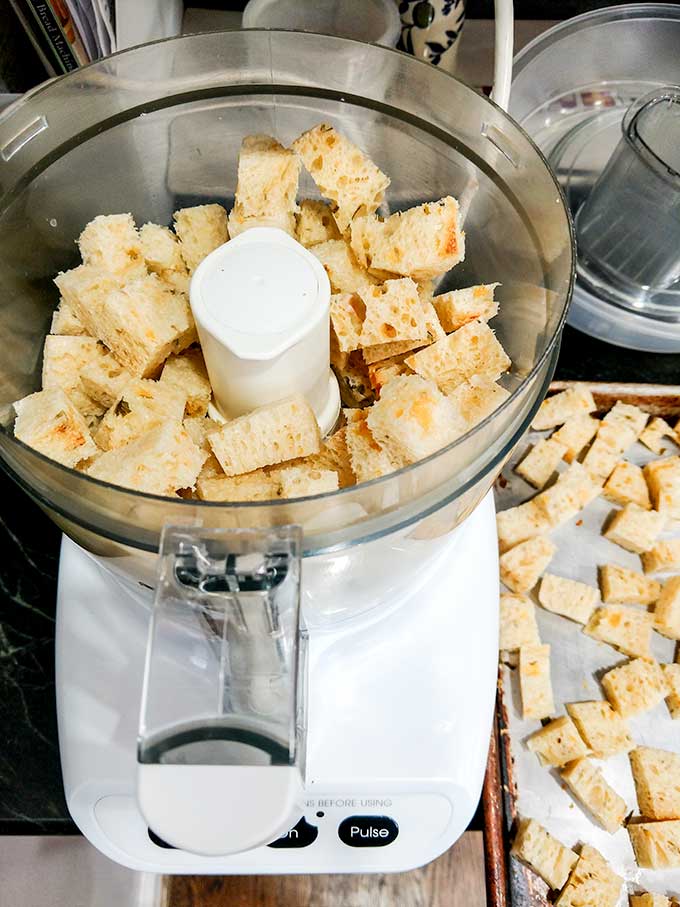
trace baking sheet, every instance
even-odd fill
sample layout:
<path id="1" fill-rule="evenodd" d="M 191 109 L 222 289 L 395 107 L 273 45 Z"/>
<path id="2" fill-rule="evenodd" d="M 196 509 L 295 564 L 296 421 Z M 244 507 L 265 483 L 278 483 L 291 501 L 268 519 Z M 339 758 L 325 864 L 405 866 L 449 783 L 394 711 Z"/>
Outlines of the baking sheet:
<path id="1" fill-rule="evenodd" d="M 540 766 L 537 757 L 526 749 L 523 741 L 540 726 L 540 722 L 522 720 L 517 669 L 504 665 L 501 669 L 501 701 L 509 735 L 512 764 L 506 766 L 517 815 L 535 818 L 568 847 L 584 842 L 595 846 L 627 882 L 628 891 L 649 890 L 669 895 L 680 893 L 680 869 L 666 872 L 638 869 L 626 829 L 622 828 L 612 836 L 596 825 L 564 788 L 556 770 Z M 628 659 L 606 644 L 595 641 L 582 632 L 582 626 L 536 606 L 541 641 L 551 645 L 551 671 L 557 714 L 565 714 L 564 702 L 605 698 L 598 679 L 604 671 Z M 600 496 L 587 509 L 550 535 L 559 547 L 548 572 L 597 586 L 597 567 L 609 562 L 641 571 L 640 557 L 601 537 L 602 526 L 616 507 Z M 636 388 L 590 385 L 603 409 L 608 409 L 617 399 L 636 404 L 651 412 L 675 418 L 680 410 L 680 388 Z M 654 709 L 628 720 L 635 743 L 680 752 L 680 721 L 673 721 L 664 702 Z M 527 500 L 537 492 L 512 470 L 514 465 L 524 456 L 530 445 L 551 432 L 530 432 L 510 460 L 496 484 L 496 508 L 501 511 Z M 637 814 L 635 791 L 627 754 L 622 754 L 604 761 L 594 760 L 609 783 L 625 799 L 629 809 Z M 546 885 L 527 869 L 522 887 L 524 900 L 534 904 L 548 904 Z M 651 652 L 660 662 L 673 662 L 676 644 L 654 632 Z M 640 465 L 658 457 L 637 442 L 625 457 Z M 675 522 L 661 538 L 679 537 L 680 523 Z M 669 439 L 665 455 L 680 452 Z M 626 890 L 619 904 L 628 905 Z"/>

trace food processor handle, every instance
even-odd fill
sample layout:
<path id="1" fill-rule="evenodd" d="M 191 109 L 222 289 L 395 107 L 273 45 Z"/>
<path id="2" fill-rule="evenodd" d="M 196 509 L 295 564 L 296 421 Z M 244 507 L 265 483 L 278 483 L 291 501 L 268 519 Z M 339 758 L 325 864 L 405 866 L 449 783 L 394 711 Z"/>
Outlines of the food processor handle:
<path id="1" fill-rule="evenodd" d="M 494 64 L 494 79 L 491 98 L 498 106 L 507 111 L 509 100 L 512 77 L 514 34 L 514 17 L 513 0 L 495 0 L 495 33 Z"/>
<path id="2" fill-rule="evenodd" d="M 197 854 L 217 856 L 244 851 L 271 842 L 294 826 L 301 816 L 304 703 L 300 649 L 305 637 L 300 627 L 301 529 L 295 526 L 260 529 L 211 529 L 169 526 L 164 529 L 159 556 L 158 579 L 148 639 L 138 745 L 137 794 L 139 808 L 151 831 L 172 846 Z"/>

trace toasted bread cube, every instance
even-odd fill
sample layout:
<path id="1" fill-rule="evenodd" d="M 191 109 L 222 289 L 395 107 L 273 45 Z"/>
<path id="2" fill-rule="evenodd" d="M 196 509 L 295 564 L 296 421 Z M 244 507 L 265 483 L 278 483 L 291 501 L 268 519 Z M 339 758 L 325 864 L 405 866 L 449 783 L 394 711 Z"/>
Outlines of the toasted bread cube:
<path id="1" fill-rule="evenodd" d="M 680 820 L 666 820 L 668 821 L 632 823 L 628 825 L 628 831 L 637 862 L 641 868 L 656 869 L 675 869 L 680 868 Z"/>
<path id="2" fill-rule="evenodd" d="M 401 356 L 397 356 L 392 358 L 367 365 L 367 370 L 370 383 L 377 396 L 379 396 L 381 389 L 393 379 L 402 375 L 413 374 L 409 368 L 405 364 Z"/>
<path id="3" fill-rule="evenodd" d="M 169 384 L 182 389 L 186 396 L 186 416 L 204 416 L 207 412 L 212 395 L 212 390 L 202 353 L 197 349 L 189 349 L 178 355 L 172 355 L 166 361 L 160 376 L 160 384 Z"/>
<path id="4" fill-rule="evenodd" d="M 364 417 L 349 423 L 346 427 L 346 441 L 352 470 L 358 482 L 368 481 L 388 474 L 396 470 L 399 464 L 395 464 L 387 450 L 383 448 L 373 435 L 368 424 L 367 419 Z"/>
<path id="5" fill-rule="evenodd" d="M 610 834 L 614 834 L 623 824 L 627 811 L 626 803 L 605 780 L 601 772 L 589 759 L 579 758 L 561 770 L 560 775 L 574 796 L 590 813 L 597 822 Z"/>
<path id="6" fill-rule="evenodd" d="M 666 452 L 668 445 L 665 439 L 675 439 L 675 433 L 673 429 L 665 420 L 659 417 L 654 417 L 642 432 L 639 437 L 639 441 L 659 456 Z"/>
<path id="7" fill-rule="evenodd" d="M 384 221 L 372 216 L 357 218 L 352 225 L 351 236 L 352 246 L 357 256 L 370 270 L 389 272 L 419 280 L 424 280 L 441 275 L 463 260 L 465 252 L 464 237 L 460 224 L 458 202 L 450 195 L 438 201 L 423 204 L 403 212 L 396 212 Z"/>
<path id="8" fill-rule="evenodd" d="M 491 379 L 473 377 L 457 385 L 448 395 L 470 429 L 488 417 L 510 396 L 510 392 Z M 441 389 L 447 394 L 446 388 Z"/>
<path id="9" fill-rule="evenodd" d="M 449 392 L 456 386 L 474 376 L 495 381 L 510 367 L 511 361 L 489 327 L 483 322 L 472 322 L 453 333 L 410 356 L 406 360 L 406 364 L 416 372 L 440 385 L 446 385 Z"/>
<path id="10" fill-rule="evenodd" d="M 561 766 L 587 755 L 589 752 L 575 725 L 569 717 L 562 716 L 549 722 L 529 737 L 526 742 L 527 748 L 538 756 L 540 765 Z"/>
<path id="11" fill-rule="evenodd" d="M 552 527 L 544 514 L 532 500 L 498 513 L 496 518 L 500 552 L 504 552 L 526 540 L 545 533 Z"/>
<path id="12" fill-rule="evenodd" d="M 81 336 L 88 334 L 85 327 L 75 314 L 72 308 L 62 299 L 53 314 L 50 329 L 50 333 L 54 335 Z"/>
<path id="13" fill-rule="evenodd" d="M 520 647 L 519 668 L 520 686 L 522 705 L 522 715 L 524 719 L 541 719 L 548 718 L 554 713 L 555 709 L 550 673 L 550 645 L 534 645 Z"/>
<path id="14" fill-rule="evenodd" d="M 115 275 L 122 280 L 129 280 L 144 276 L 146 269 L 139 236 L 132 216 L 129 214 L 99 215 L 86 225 L 78 240 L 83 263 Z"/>
<path id="15" fill-rule="evenodd" d="M 628 461 L 620 461 L 614 468 L 604 486 L 603 495 L 609 500 L 622 505 L 633 503 L 646 510 L 651 509 L 648 487 L 643 474 L 642 468 Z"/>
<path id="16" fill-rule="evenodd" d="M 601 682 L 607 698 L 615 709 L 624 717 L 635 715 L 652 708 L 665 698 L 666 688 L 663 674 L 659 665 L 653 658 L 634 658 L 628 662 L 605 673 Z"/>
<path id="17" fill-rule="evenodd" d="M 584 583 L 546 573 L 541 580 L 538 596 L 540 604 L 547 610 L 583 624 L 587 623 L 599 601 L 598 590 Z"/>
<path id="18" fill-rule="evenodd" d="M 278 471 L 280 473 L 293 467 L 302 467 L 306 469 L 325 472 L 330 471 L 335 473 L 340 488 L 348 487 L 355 484 L 356 480 L 352 470 L 347 446 L 346 427 L 343 427 L 333 435 L 322 441 L 319 452 L 302 458 L 291 461 Z"/>
<path id="19" fill-rule="evenodd" d="M 680 718 L 680 664 L 675 663 L 662 665 L 662 670 L 667 689 L 666 704 L 672 719 L 676 720 Z"/>
<path id="20" fill-rule="evenodd" d="M 535 607 L 533 602 L 525 596 L 520 595 L 500 594 L 500 626 L 499 649 L 503 651 L 515 651 L 524 645 L 540 645 L 540 639 L 535 614 Z"/>
<path id="21" fill-rule="evenodd" d="M 621 752 L 628 752 L 635 746 L 626 723 L 619 713 L 606 701 L 584 701 L 566 704 L 566 710 L 574 722 L 581 736 L 592 752 L 593 758 L 604 759 Z"/>
<path id="22" fill-rule="evenodd" d="M 253 472 L 231 477 L 227 477 L 221 470 L 216 474 L 204 468 L 199 475 L 196 484 L 196 488 L 199 499 L 204 500 L 240 503 L 238 502 L 275 500 L 279 494 L 279 480 L 260 469 Z"/>
<path id="23" fill-rule="evenodd" d="M 656 630 L 670 639 L 680 640 L 680 576 L 675 576 L 668 579 L 663 588 L 656 603 L 654 611 L 654 625 Z"/>
<path id="24" fill-rule="evenodd" d="M 591 392 L 584 385 L 576 385 L 545 399 L 539 409 L 531 425 L 534 430 L 544 430 L 562 425 L 571 419 L 592 412 L 597 409 Z"/>
<path id="25" fill-rule="evenodd" d="M 189 290 L 189 273 L 183 257 L 179 239 L 169 228 L 151 223 L 146 223 L 140 229 L 140 239 L 142 251 L 148 270 L 158 275 L 161 280 L 174 290 L 188 294 Z"/>
<path id="26" fill-rule="evenodd" d="M 341 365 L 334 363 L 335 374 L 338 380 L 342 402 L 346 407 L 353 407 L 364 406 L 373 400 L 375 396 L 370 380 L 367 367 L 362 358 L 360 350 L 347 354 L 339 354 L 347 357 L 345 362 Z"/>
<path id="27" fill-rule="evenodd" d="M 152 494 L 173 496 L 178 489 L 193 488 L 207 454 L 195 445 L 181 423 L 168 421 L 145 433 L 122 447 L 108 451 L 99 456 L 88 470 L 89 476 L 117 485 Z"/>
<path id="28" fill-rule="evenodd" d="M 318 452 L 320 448 L 320 437 L 318 425 L 313 411 L 304 397 L 298 394 L 264 406 L 225 424 L 208 438 L 211 447 L 226 475 L 231 476 L 249 472 L 264 466 L 273 465 Z"/>
<path id="29" fill-rule="evenodd" d="M 648 484 L 653 505 L 660 512 L 673 519 L 680 519 L 680 456 L 673 456 L 665 459 L 652 461 L 645 466 L 643 471 Z"/>
<path id="30" fill-rule="evenodd" d="M 314 245 L 310 250 L 321 262 L 329 278 L 332 293 L 355 293 L 360 289 L 368 285 L 374 285 L 378 283 L 377 279 L 368 273 L 359 263 L 345 240 L 331 240 Z"/>
<path id="31" fill-rule="evenodd" d="M 123 388 L 132 378 L 131 374 L 121 365 L 111 352 L 101 345 L 103 353 L 82 367 L 80 374 L 80 379 L 84 392 L 104 410 L 109 409 L 119 396 Z"/>
<path id="32" fill-rule="evenodd" d="M 280 485 L 280 497 L 289 499 L 320 494 L 337 490 L 339 486 L 339 478 L 336 471 L 302 466 L 292 466 L 278 471 L 278 477 Z"/>
<path id="33" fill-rule="evenodd" d="M 121 286 L 112 281 L 108 276 L 87 266 L 80 267 L 59 275 L 55 281 L 66 299 L 91 334 L 101 340 L 111 351 L 119 362 L 135 377 L 152 377 L 171 353 L 180 352 L 196 340 L 196 330 L 187 299 L 170 291 L 154 273 Z"/>
<path id="34" fill-rule="evenodd" d="M 648 657 L 650 653 L 650 647 L 654 618 L 648 611 L 625 605 L 607 605 L 595 611 L 584 630 L 586 635 L 612 646 L 624 654 L 631 656 Z"/>
<path id="35" fill-rule="evenodd" d="M 636 439 L 638 438 L 645 427 L 650 416 L 638 407 L 634 405 L 617 401 L 615 405 L 605 416 L 603 421 L 608 424 L 625 424 L 629 426 L 634 433 Z"/>
<path id="36" fill-rule="evenodd" d="M 361 299 L 355 293 L 338 293 L 331 296 L 330 303 L 330 317 L 340 351 L 349 352 L 359 349 L 362 327 L 365 315 L 365 307 Z"/>
<path id="37" fill-rule="evenodd" d="M 591 846 L 584 843 L 578 861 L 573 869 L 565 886 L 555 903 L 555 907 L 616 907 L 620 897 L 623 879 L 616 875 L 601 854 Z"/>
<path id="38" fill-rule="evenodd" d="M 330 125 L 322 123 L 299 136 L 292 145 L 323 196 L 331 200 L 331 208 L 339 230 L 344 233 L 353 218 L 359 215 L 372 214 L 382 202 L 390 180 L 360 149 Z"/>
<path id="39" fill-rule="evenodd" d="M 599 579 L 602 598 L 605 603 L 652 605 L 658 598 L 661 591 L 661 584 L 636 571 L 612 563 L 601 567 L 599 571 Z"/>
<path id="40" fill-rule="evenodd" d="M 232 238 L 252 226 L 269 226 L 281 229 L 295 237 L 297 205 L 296 200 L 300 167 L 300 159 L 292 149 L 287 149 L 272 137 L 265 135 L 251 135 L 243 138 L 238 161 L 238 173 L 234 207 L 229 215 L 228 224 L 229 234 Z"/>
<path id="41" fill-rule="evenodd" d="M 206 416 L 199 415 L 185 416 L 182 424 L 196 445 L 207 452 L 212 453 L 207 439 L 209 435 L 220 427 L 220 423 Z M 223 472 L 219 466 L 219 473 Z"/>
<path id="42" fill-rule="evenodd" d="M 126 444 L 164 422 L 181 422 L 184 414 L 187 393 L 174 385 L 162 383 L 147 379 L 132 379 L 123 389 L 119 396 L 104 416 L 94 436 L 97 444 L 102 450 L 111 450 Z"/>
<path id="43" fill-rule="evenodd" d="M 296 219 L 296 231 L 295 238 L 303 245 L 308 248 L 321 242 L 340 239 L 341 235 L 329 206 L 326 202 L 320 200 L 304 199 L 300 203 Z"/>
<path id="44" fill-rule="evenodd" d="M 578 458 L 582 452 L 595 436 L 599 428 L 600 422 L 587 413 L 570 417 L 550 438 L 558 443 L 563 445 L 568 449 L 563 458 L 569 463 Z"/>
<path id="45" fill-rule="evenodd" d="M 442 394 L 434 383 L 415 374 L 397 377 L 384 387 L 379 400 L 370 408 L 367 418 L 368 426 L 373 436 L 387 452 L 392 460 L 401 464 L 412 463 L 427 456 L 448 445 L 465 432 L 466 426 L 458 416 L 449 398 Z"/>
<path id="46" fill-rule="evenodd" d="M 395 280 L 388 280 L 380 286 L 366 287 L 361 288 L 357 291 L 365 306 L 365 316 L 362 327 L 360 345 L 366 347 L 379 344 L 412 340 L 427 341 L 427 325 L 424 307 L 418 293 L 417 285 L 409 277 Z"/>
<path id="47" fill-rule="evenodd" d="M 666 517 L 655 511 L 646 511 L 634 504 L 629 504 L 616 513 L 603 534 L 609 540 L 632 552 L 641 554 L 651 548 L 664 527 Z"/>
<path id="48" fill-rule="evenodd" d="M 539 493 L 533 500 L 535 506 L 545 517 L 551 527 L 555 528 L 572 518 L 590 503 L 600 493 L 601 485 L 589 475 L 582 465 L 574 461 L 559 477 L 554 485 Z"/>
<path id="49" fill-rule="evenodd" d="M 419 294 L 421 301 L 424 322 L 426 330 L 425 336 L 416 340 L 400 341 L 393 341 L 364 347 L 362 351 L 364 361 L 369 365 L 382 360 L 405 354 L 444 337 L 445 335 L 430 301 L 421 299 L 423 295 Z"/>
<path id="50" fill-rule="evenodd" d="M 640 814 L 646 818 L 655 820 L 680 819 L 680 754 L 654 748 L 640 746 L 632 750 L 629 754 Z"/>
<path id="51" fill-rule="evenodd" d="M 551 889 L 556 890 L 561 889 L 578 859 L 576 854 L 553 837 L 534 819 L 524 819 L 520 821 L 511 852 L 525 863 L 544 880 Z"/>
<path id="52" fill-rule="evenodd" d="M 673 570 L 680 570 L 680 538 L 675 539 L 665 540 L 656 542 L 648 551 L 644 552 L 641 556 L 644 573 L 667 572 Z"/>
<path id="53" fill-rule="evenodd" d="M 106 349 L 92 337 L 86 336 L 56 335 L 48 335 L 45 339 L 43 354 L 42 379 L 42 388 L 62 387 L 88 424 L 103 413 L 104 409 L 98 402 L 90 397 L 83 386 L 80 377 L 83 370 L 90 363 L 97 362 L 106 356 Z"/>
<path id="54" fill-rule="evenodd" d="M 656 893 L 646 892 L 638 895 L 629 895 L 629 907 L 673 907 L 670 900 L 666 896 Z"/>
<path id="55" fill-rule="evenodd" d="M 516 472 L 537 489 L 542 489 L 553 475 L 567 451 L 566 447 L 551 439 L 541 439 L 532 446 L 529 452 L 515 468 Z"/>
<path id="56" fill-rule="evenodd" d="M 501 581 L 512 591 L 516 593 L 524 593 L 530 591 L 535 585 L 556 552 L 557 548 L 547 537 L 537 536 L 518 544 L 500 556 L 500 573 Z"/>
<path id="57" fill-rule="evenodd" d="M 64 390 L 58 386 L 54 386 L 28 396 L 14 403 L 16 415 L 14 434 L 16 438 L 46 456 L 62 464 L 73 468 L 80 462 L 97 454 L 98 450 L 91 436 L 86 422 Z"/>
<path id="58" fill-rule="evenodd" d="M 487 322 L 498 313 L 498 304 L 494 297 L 494 293 L 498 283 L 485 285 L 479 285 L 452 291 L 433 297 L 432 302 L 445 332 L 449 333 L 455 331 L 469 322 L 478 320 Z"/>
<path id="59" fill-rule="evenodd" d="M 229 240 L 227 214 L 223 207 L 218 204 L 207 204 L 178 210 L 173 214 L 175 231 L 179 239 L 182 256 L 186 266 L 191 274 L 195 270 L 199 263 L 211 252 Z"/>

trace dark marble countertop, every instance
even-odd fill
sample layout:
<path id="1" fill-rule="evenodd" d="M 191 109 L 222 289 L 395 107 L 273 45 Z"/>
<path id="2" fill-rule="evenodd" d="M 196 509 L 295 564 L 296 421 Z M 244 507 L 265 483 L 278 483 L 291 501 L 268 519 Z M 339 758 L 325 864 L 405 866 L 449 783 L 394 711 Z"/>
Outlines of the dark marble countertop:
<path id="1" fill-rule="evenodd" d="M 0 834 L 68 834 L 77 831 L 67 813 L 62 790 L 54 696 L 54 618 L 60 532 L 6 475 L 0 473 L 0 532 L 3 554 L 0 564 L 0 768 Z M 600 343 L 567 327 L 555 378 L 566 380 L 600 380 L 667 384 L 680 383 L 680 357 L 637 353 Z"/>

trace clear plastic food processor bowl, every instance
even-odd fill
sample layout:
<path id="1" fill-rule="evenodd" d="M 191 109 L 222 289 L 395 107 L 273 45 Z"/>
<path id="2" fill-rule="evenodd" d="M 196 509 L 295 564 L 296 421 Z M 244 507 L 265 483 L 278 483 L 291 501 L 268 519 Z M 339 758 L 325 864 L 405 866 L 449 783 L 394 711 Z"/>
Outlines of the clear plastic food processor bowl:
<path id="1" fill-rule="evenodd" d="M 323 570 L 327 602 L 337 579 L 375 574 L 372 551 L 385 534 L 413 541 L 394 568 L 393 582 L 383 575 L 348 597 L 381 599 L 433 549 L 481 500 L 541 401 L 551 376 L 572 283 L 573 251 L 569 221 L 558 186 L 536 146 L 502 110 L 450 76 L 396 51 L 337 38 L 287 32 L 248 31 L 189 36 L 131 49 L 45 85 L 9 108 L 0 119 L 0 321 L 3 339 L 0 450 L 5 470 L 80 544 L 126 575 L 148 582 L 155 573 L 155 554 L 164 525 L 192 524 L 210 528 L 267 528 L 292 524 L 301 526 L 304 555 L 326 554 Z M 290 501 L 229 504 L 162 498 L 114 487 L 52 462 L 12 437 L 12 402 L 40 388 L 41 349 L 58 296 L 52 277 L 77 263 L 76 239 L 85 224 L 98 213 L 131 212 L 138 222 L 170 223 L 174 209 L 215 201 L 232 208 L 240 140 L 250 133 L 270 133 L 286 144 L 319 121 L 329 121 L 360 146 L 392 177 L 386 200 L 390 212 L 452 194 L 468 209 L 465 222 L 467 259 L 446 278 L 440 289 L 499 280 L 500 313 L 492 324 L 514 364 L 504 381 L 513 394 L 496 412 L 468 434 L 435 455 L 387 477 L 336 492 Z M 316 195 L 311 179 L 302 175 L 299 197 Z"/>

